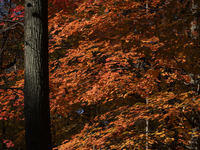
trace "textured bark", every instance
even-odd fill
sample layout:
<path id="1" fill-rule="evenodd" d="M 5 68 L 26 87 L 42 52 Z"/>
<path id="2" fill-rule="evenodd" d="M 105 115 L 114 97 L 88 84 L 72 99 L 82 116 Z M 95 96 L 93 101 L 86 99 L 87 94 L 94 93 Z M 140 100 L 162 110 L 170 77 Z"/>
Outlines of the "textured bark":
<path id="1" fill-rule="evenodd" d="M 49 82 L 48 59 L 48 4 L 47 0 L 26 0 L 25 5 L 25 84 L 24 88 L 25 108 L 25 120 L 26 150 L 48 150 L 52 149 L 51 141 L 50 122 L 49 96 Z"/>

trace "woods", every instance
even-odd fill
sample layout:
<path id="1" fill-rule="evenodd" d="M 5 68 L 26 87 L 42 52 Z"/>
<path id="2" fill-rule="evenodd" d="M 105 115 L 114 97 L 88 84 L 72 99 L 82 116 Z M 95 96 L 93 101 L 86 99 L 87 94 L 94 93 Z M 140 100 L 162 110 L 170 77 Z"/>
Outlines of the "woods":
<path id="1" fill-rule="evenodd" d="M 48 31 L 47 27 L 47 9 L 43 6 L 47 6 L 46 0 L 36 4 L 36 9 L 30 5 L 33 1 L 14 0 L 10 1 L 2 0 L 0 12 L 0 46 L 1 50 L 0 57 L 0 95 L 0 118 L 1 122 L 0 129 L 1 149 L 31 149 L 25 146 L 25 133 L 31 135 L 29 141 L 40 143 L 34 149 L 52 149 L 56 150 L 69 149 L 120 149 L 171 149 L 175 150 L 180 149 L 199 149 L 199 130 L 200 124 L 199 111 L 199 89 L 200 85 L 199 70 L 199 1 L 165 0 L 108 0 L 48 0 Z M 4 67 L 12 63 L 16 57 L 16 63 L 8 67 Z M 41 143 L 36 140 L 44 139 L 47 140 Z M 49 72 L 46 66 L 49 61 Z M 33 10 L 29 12 L 27 6 Z M 30 109 L 29 105 L 37 110 Z M 26 18 L 31 21 L 26 23 Z M 44 94 L 39 92 L 44 89 Z M 51 135 L 48 131 L 51 127 Z M 48 34 L 49 44 L 47 39 Z"/>

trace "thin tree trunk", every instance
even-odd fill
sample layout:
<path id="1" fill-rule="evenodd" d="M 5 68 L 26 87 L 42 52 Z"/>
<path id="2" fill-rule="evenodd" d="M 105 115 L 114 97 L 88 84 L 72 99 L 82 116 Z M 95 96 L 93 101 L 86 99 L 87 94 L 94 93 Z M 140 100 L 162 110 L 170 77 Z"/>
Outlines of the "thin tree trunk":
<path id="1" fill-rule="evenodd" d="M 197 37 L 197 34 L 195 33 L 199 33 L 198 30 L 199 30 L 199 26 L 197 20 L 199 18 L 195 17 L 193 21 L 191 23 L 191 37 L 194 41 Z M 196 119 L 199 119 L 199 117 L 195 117 L 199 115 L 197 114 L 195 109 L 193 109 L 192 112 L 192 117 L 191 119 L 193 123 L 192 127 L 192 131 L 193 133 L 195 132 L 199 130 L 199 125 L 200 124 L 196 123 L 200 121 Z M 199 150 L 200 148 L 200 139 L 199 137 L 195 137 L 194 134 L 192 134 L 191 137 L 191 145 L 190 145 L 192 150 Z M 192 15 L 196 15 L 197 13 L 198 8 L 198 4 L 195 4 L 194 0 L 192 0 Z M 194 102 L 194 99 L 193 100 Z"/>
<path id="2" fill-rule="evenodd" d="M 150 120 L 146 119 L 146 150 L 150 149 L 147 147 L 149 147 L 148 144 L 148 140 L 149 126 L 149 121 Z M 146 0 L 146 14 L 148 17 L 148 0 Z M 146 96 L 146 100 L 147 110 L 148 108 L 148 99 Z"/>

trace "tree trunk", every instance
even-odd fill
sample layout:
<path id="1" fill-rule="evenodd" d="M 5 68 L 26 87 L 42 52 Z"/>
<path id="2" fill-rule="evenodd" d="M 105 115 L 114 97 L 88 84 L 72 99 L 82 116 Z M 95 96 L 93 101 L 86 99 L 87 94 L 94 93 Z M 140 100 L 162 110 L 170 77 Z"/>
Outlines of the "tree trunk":
<path id="1" fill-rule="evenodd" d="M 192 132 L 194 133 L 200 129 L 198 113 L 195 112 L 198 110 L 194 109 L 192 111 L 192 116 L 191 120 L 193 124 L 192 127 Z M 196 16 L 193 21 L 191 23 L 191 35 L 190 35 L 193 40 L 197 40 L 196 39 L 198 35 L 196 34 L 199 33 L 199 26 L 197 21 L 198 19 Z M 192 150 L 199 150 L 200 148 L 200 137 L 195 137 L 193 133 L 191 136 L 191 143 L 190 141 L 191 145 L 190 146 Z M 198 12 L 198 4 L 193 1 L 195 0 L 192 0 L 192 11 L 191 9 L 192 15 L 197 16 Z M 193 101 L 195 100 L 194 98 Z"/>
<path id="2" fill-rule="evenodd" d="M 26 0 L 25 3 L 25 83 L 24 88 L 25 110 L 25 128 L 26 150 L 48 150 L 52 149 L 51 139 L 50 124 L 49 94 L 49 82 L 48 59 L 48 0 Z"/>
<path id="3" fill-rule="evenodd" d="M 148 138 L 149 128 L 149 121 L 150 120 L 146 119 L 146 129 L 145 127 L 146 133 L 146 150 L 150 149 L 149 148 L 148 141 L 149 136 Z M 146 14 L 148 17 L 148 0 L 146 0 Z M 146 97 L 146 102 L 147 108 L 148 110 L 148 105 L 149 101 L 148 103 L 148 97 Z M 148 21 L 148 20 L 147 19 L 147 21 Z"/>

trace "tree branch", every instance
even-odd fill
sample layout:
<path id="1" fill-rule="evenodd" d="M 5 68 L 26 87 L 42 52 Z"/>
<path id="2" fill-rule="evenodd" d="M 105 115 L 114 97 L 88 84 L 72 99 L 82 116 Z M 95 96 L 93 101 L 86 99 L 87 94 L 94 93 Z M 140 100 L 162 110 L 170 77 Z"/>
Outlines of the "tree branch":
<path id="1" fill-rule="evenodd" d="M 20 88 L 10 88 L 4 87 L 0 87 L 0 89 L 5 89 L 5 90 L 9 89 L 14 90 L 20 90 L 24 92 L 24 89 Z"/>
<path id="2" fill-rule="evenodd" d="M 0 22 L 10 22 L 18 24 L 24 27 L 24 23 L 17 21 L 10 20 L 6 19 L 8 20 L 0 19 Z"/>

